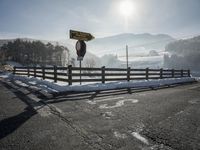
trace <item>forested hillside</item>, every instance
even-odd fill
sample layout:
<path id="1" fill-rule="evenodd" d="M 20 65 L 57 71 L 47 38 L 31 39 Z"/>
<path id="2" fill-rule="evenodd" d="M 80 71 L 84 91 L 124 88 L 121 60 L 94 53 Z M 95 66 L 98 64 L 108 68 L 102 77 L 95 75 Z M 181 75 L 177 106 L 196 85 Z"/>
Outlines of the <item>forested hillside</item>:
<path id="1" fill-rule="evenodd" d="M 22 64 L 28 64 L 53 65 L 59 65 L 63 66 L 69 63 L 69 51 L 66 47 L 57 45 L 55 46 L 50 43 L 45 44 L 40 41 L 26 41 L 19 39 L 17 39 L 13 41 L 10 41 L 2 46 L 0 48 L 0 60 L 3 61 L 8 61 L 6 60 L 14 61 L 18 62 Z"/>
<path id="2" fill-rule="evenodd" d="M 191 70 L 198 71 L 200 70 L 200 36 L 198 36 L 193 38 L 185 40 L 181 40 L 168 44 L 165 49 L 169 54 L 170 55 L 165 55 L 164 60 L 164 65 L 165 67 L 174 68 L 190 68 Z"/>

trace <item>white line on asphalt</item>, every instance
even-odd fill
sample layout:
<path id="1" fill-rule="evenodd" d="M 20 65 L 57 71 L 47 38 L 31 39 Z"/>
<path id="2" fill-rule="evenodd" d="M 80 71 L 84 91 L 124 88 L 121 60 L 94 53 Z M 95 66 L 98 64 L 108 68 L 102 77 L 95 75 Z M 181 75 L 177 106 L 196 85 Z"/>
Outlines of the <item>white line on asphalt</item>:
<path id="1" fill-rule="evenodd" d="M 129 101 L 133 103 L 137 103 L 139 101 L 136 99 L 124 99 L 126 100 L 121 100 L 115 103 L 117 104 L 110 106 L 107 105 L 109 104 L 103 104 L 98 107 L 101 109 L 110 109 L 123 106 L 125 102 Z"/>
<path id="2" fill-rule="evenodd" d="M 98 99 L 85 101 L 88 103 L 92 105 L 93 105 L 99 102 L 109 101 L 114 100 L 122 99 L 125 97 L 111 97 L 113 98 L 100 99 L 96 100 Z"/>
<path id="3" fill-rule="evenodd" d="M 123 97 L 112 97 L 114 98 L 101 99 L 95 101 L 97 102 L 101 102 L 114 100 L 121 99 L 125 98 Z"/>

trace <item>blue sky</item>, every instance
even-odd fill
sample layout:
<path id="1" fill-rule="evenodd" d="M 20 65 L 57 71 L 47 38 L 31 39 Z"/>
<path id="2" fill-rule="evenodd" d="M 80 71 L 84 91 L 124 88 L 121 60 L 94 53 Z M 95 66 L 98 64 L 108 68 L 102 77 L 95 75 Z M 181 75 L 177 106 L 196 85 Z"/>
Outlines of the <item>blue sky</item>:
<path id="1" fill-rule="evenodd" d="M 128 19 L 128 23 L 125 24 L 124 16 L 120 15 L 119 6 L 122 0 L 0 0 L 0 38 L 7 38 L 26 37 L 53 40 L 68 39 L 68 33 L 70 29 L 74 29 L 89 32 L 97 37 L 101 37 L 113 35 L 121 33 L 150 33 L 155 34 L 162 33 L 169 34 L 175 37 L 177 37 L 200 34 L 200 0 L 130 0 L 134 6 L 134 12 Z"/>

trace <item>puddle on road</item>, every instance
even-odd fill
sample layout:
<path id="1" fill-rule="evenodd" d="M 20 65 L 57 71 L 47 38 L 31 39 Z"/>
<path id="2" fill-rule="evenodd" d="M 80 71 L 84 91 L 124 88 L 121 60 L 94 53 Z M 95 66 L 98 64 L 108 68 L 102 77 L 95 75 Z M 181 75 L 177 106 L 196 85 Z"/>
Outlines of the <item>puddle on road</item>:
<path id="1" fill-rule="evenodd" d="M 138 103 L 139 100 L 135 99 L 128 99 L 124 100 L 121 100 L 115 103 L 117 104 L 110 106 L 107 104 L 103 104 L 98 107 L 101 109 L 110 109 L 120 107 L 124 105 L 126 103 L 124 102 Z"/>

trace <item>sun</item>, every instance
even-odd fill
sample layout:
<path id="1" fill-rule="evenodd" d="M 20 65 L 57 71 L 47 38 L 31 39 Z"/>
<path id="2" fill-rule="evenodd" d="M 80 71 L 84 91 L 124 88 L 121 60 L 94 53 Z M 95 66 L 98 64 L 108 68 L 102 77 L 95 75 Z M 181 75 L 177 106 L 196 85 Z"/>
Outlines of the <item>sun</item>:
<path id="1" fill-rule="evenodd" d="M 134 7 L 133 3 L 129 0 L 123 0 L 119 5 L 119 9 L 120 13 L 125 17 L 128 17 L 132 15 L 134 11 Z"/>

